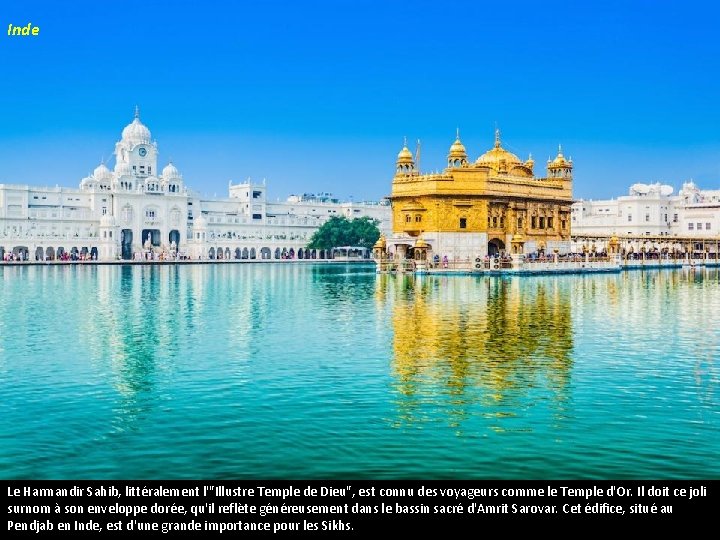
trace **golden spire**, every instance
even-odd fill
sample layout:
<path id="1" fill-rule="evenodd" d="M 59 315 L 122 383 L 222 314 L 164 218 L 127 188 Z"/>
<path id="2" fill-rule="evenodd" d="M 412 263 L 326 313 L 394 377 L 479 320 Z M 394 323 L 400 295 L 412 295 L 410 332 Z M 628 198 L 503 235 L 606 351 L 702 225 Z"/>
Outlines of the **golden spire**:
<path id="1" fill-rule="evenodd" d="M 499 128 L 496 127 L 495 132 L 495 148 L 500 148 L 501 144 L 500 139 L 500 132 Z"/>

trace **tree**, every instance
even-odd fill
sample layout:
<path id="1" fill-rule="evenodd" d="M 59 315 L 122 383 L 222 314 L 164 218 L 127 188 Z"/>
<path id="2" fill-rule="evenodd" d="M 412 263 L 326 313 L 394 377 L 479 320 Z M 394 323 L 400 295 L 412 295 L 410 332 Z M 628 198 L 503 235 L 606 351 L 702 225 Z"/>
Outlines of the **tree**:
<path id="1" fill-rule="evenodd" d="M 377 226 L 379 222 L 369 217 L 363 217 L 349 220 L 344 216 L 333 216 L 324 223 L 318 230 L 314 232 L 307 247 L 310 249 L 322 249 L 326 250 L 341 246 L 360 246 L 371 249 L 380 236 L 380 232 Z"/>

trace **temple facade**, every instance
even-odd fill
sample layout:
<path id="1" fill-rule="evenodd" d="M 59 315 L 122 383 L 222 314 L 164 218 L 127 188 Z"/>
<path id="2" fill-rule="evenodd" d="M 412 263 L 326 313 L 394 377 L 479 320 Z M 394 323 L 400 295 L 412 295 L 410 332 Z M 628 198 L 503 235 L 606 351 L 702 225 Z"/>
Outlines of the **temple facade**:
<path id="1" fill-rule="evenodd" d="M 533 156 L 524 161 L 501 145 L 500 131 L 496 129 L 494 146 L 474 161 L 470 161 L 459 134 L 449 150 L 446 169 L 436 174 L 423 174 L 418 170 L 414 156 L 406 144 L 398 154 L 390 198 L 392 209 L 392 235 L 384 241 L 384 248 L 389 256 L 396 259 L 411 258 L 417 244 L 427 251 L 428 256 L 446 258 L 452 261 L 469 261 L 478 257 L 538 253 L 567 253 L 570 249 L 570 216 L 572 200 L 572 159 L 565 159 L 561 147 L 554 159 L 548 160 L 546 178 L 535 177 Z"/>
<path id="2" fill-rule="evenodd" d="M 188 187 L 183 176 L 173 163 L 168 163 L 160 170 L 158 145 L 136 111 L 133 120 L 122 131 L 121 138 L 115 145 L 113 170 L 101 162 L 90 175 L 81 180 L 78 188 L 32 186 L 25 184 L 0 184 L 0 260 L 49 261 L 60 259 L 122 260 L 165 259 L 262 260 L 331 258 L 331 251 L 306 249 L 312 234 L 331 217 L 344 216 L 348 218 L 369 217 L 377 221 L 380 231 L 390 232 L 390 208 L 387 202 L 342 202 L 328 194 L 291 196 L 285 201 L 268 201 L 265 181 L 229 183 L 227 197 L 211 198 L 202 196 Z"/>

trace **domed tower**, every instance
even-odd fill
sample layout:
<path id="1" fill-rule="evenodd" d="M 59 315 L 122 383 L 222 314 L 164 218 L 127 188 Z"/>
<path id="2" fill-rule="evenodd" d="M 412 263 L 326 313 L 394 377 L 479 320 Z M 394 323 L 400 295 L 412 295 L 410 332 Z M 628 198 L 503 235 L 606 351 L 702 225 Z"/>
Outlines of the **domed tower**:
<path id="1" fill-rule="evenodd" d="M 573 166 L 572 159 L 566 160 L 562 152 L 562 146 L 559 144 L 558 154 L 554 160 L 548 160 L 547 169 L 549 179 L 550 178 L 572 179 L 572 172 Z"/>
<path id="2" fill-rule="evenodd" d="M 417 172 L 415 166 L 415 162 L 412 154 L 407 145 L 407 140 L 405 137 L 403 149 L 398 154 L 396 164 L 396 176 L 404 176 L 411 175 Z"/>
<path id="3" fill-rule="evenodd" d="M 128 172 L 137 180 L 157 174 L 157 145 L 151 138 L 150 130 L 141 122 L 138 108 L 136 107 L 133 121 L 123 129 L 121 139 L 116 145 L 115 149 L 116 167 L 116 172 Z"/>
<path id="4" fill-rule="evenodd" d="M 108 191 L 106 190 L 110 190 L 113 177 L 112 173 L 103 162 L 99 166 L 94 169 L 93 173 L 93 177 L 97 183 L 98 189 Z"/>
<path id="5" fill-rule="evenodd" d="M 465 148 L 460 139 L 459 130 L 458 128 L 455 142 L 451 145 L 448 156 L 448 168 L 455 168 L 467 166 L 467 153 Z"/>
<path id="6" fill-rule="evenodd" d="M 182 176 L 179 171 L 171 161 L 163 168 L 162 175 L 162 184 L 166 193 L 181 193 L 182 191 L 183 183 Z"/>

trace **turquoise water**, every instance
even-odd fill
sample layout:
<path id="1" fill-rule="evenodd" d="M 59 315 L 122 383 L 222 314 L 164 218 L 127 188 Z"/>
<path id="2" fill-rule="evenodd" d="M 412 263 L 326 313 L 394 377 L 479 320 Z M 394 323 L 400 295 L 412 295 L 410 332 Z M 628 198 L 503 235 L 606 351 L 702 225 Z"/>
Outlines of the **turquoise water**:
<path id="1" fill-rule="evenodd" d="M 5 478 L 720 478 L 720 276 L 717 269 L 512 278 L 376 276 L 371 265 L 228 264 L 148 267 L 125 266 L 0 267 L 0 475 Z"/>

